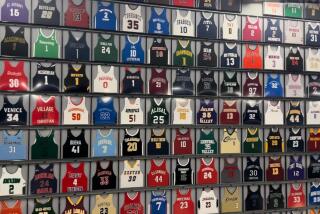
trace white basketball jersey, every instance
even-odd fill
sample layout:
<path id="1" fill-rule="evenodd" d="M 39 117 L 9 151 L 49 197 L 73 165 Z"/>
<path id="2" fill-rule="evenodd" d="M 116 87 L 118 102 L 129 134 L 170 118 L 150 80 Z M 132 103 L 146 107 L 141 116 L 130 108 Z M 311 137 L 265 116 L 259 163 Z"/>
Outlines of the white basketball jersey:
<path id="1" fill-rule="evenodd" d="M 123 109 L 121 113 L 121 124 L 144 124 L 144 114 L 141 108 L 140 99 L 140 98 L 131 99 L 127 98 L 125 98 L 124 108 Z"/>
<path id="2" fill-rule="evenodd" d="M 94 78 L 93 92 L 98 93 L 118 93 L 117 80 L 114 73 L 114 66 L 111 66 L 107 72 L 104 71 L 103 68 L 107 68 L 100 65 L 98 65 L 97 68 L 97 75 L 95 79 Z"/>
<path id="3" fill-rule="evenodd" d="M 309 109 L 307 114 L 306 123 L 309 125 L 319 125 L 320 123 L 320 101 L 312 101 L 314 102 L 309 102 Z"/>
<path id="4" fill-rule="evenodd" d="M 270 102 L 272 101 L 268 101 L 267 106 L 267 110 L 265 114 L 265 124 L 268 125 L 283 125 L 284 122 L 283 113 L 281 109 L 281 102 L 279 101 L 274 105 Z"/>
<path id="5" fill-rule="evenodd" d="M 286 20 L 285 23 L 285 35 L 284 39 L 285 43 L 296 44 L 303 44 L 304 38 L 303 22 L 294 20 Z"/>
<path id="6" fill-rule="evenodd" d="M 264 8 L 264 14 L 266 15 L 283 16 L 283 3 L 275 2 L 270 1 L 270 2 L 265 1 L 263 6 Z"/>
<path id="7" fill-rule="evenodd" d="M 100 214 L 104 212 L 106 209 L 108 214 L 116 214 L 116 208 L 113 202 L 113 196 L 112 194 L 109 194 L 105 197 L 104 197 L 100 195 L 96 195 L 95 200 L 95 205 L 93 209 L 92 210 L 91 214 Z"/>
<path id="8" fill-rule="evenodd" d="M 212 190 L 208 191 L 202 190 L 201 196 L 200 197 L 198 201 L 198 214 L 208 214 L 219 213 L 218 199 L 216 196 L 214 191 Z"/>
<path id="9" fill-rule="evenodd" d="M 141 170 L 140 161 L 141 160 L 137 160 L 130 163 L 129 161 L 125 160 L 124 163 L 124 168 L 122 174 L 121 172 L 120 181 L 120 188 L 126 188 L 143 187 L 144 185 L 144 176 Z"/>
<path id="10" fill-rule="evenodd" d="M 143 33 L 144 31 L 144 22 L 141 10 L 141 6 L 125 5 L 125 12 L 123 17 L 122 28 L 123 31 L 132 32 L 138 32 Z"/>
<path id="11" fill-rule="evenodd" d="M 302 75 L 298 74 L 289 74 L 288 77 L 288 81 L 286 85 L 286 97 L 304 97 L 304 90 L 302 78 Z"/>
<path id="12" fill-rule="evenodd" d="M 231 134 L 230 132 L 229 134 L 228 129 L 224 129 L 224 134 L 222 140 L 220 144 L 220 152 L 223 153 L 241 153 L 241 145 L 238 136 L 238 130 L 236 129 L 233 130 Z"/>
<path id="13" fill-rule="evenodd" d="M 185 36 L 194 37 L 195 35 L 195 27 L 192 20 L 192 12 L 190 11 L 183 11 L 184 13 L 186 12 L 186 15 L 182 15 L 182 11 L 179 10 L 177 10 L 176 13 L 176 18 L 173 24 L 173 30 L 172 28 L 173 35 L 180 36 Z"/>
<path id="14" fill-rule="evenodd" d="M 271 47 L 270 44 L 267 49 L 267 53 L 265 57 L 265 60 L 264 65 L 265 69 L 276 70 L 283 70 L 284 68 L 284 63 L 283 58 L 281 54 L 281 48 L 280 46 L 274 47 L 275 46 Z"/>
<path id="15" fill-rule="evenodd" d="M 308 53 L 308 55 L 306 59 L 306 71 L 314 71 L 319 72 L 320 70 L 320 49 L 313 49 L 309 48 Z"/>
<path id="16" fill-rule="evenodd" d="M 2 167 L 2 171 L 0 181 L 0 196 L 13 195 L 21 195 L 25 194 L 25 191 L 26 183 L 22 175 L 22 172 L 21 167 L 17 168 L 17 170 L 13 173 L 9 173 L 5 167 Z"/>
<path id="17" fill-rule="evenodd" d="M 68 97 L 67 100 L 67 106 L 65 110 L 64 111 L 64 124 L 67 125 L 85 125 L 89 124 L 89 116 L 88 111 L 86 107 L 85 97 L 82 97 L 80 103 L 77 103 L 79 104 L 73 102 L 71 97 Z"/>
<path id="18" fill-rule="evenodd" d="M 231 16 L 224 15 L 222 29 L 222 39 L 234 40 L 238 40 L 238 25 L 237 16 L 235 15 L 231 18 L 227 18 Z"/>
<path id="19" fill-rule="evenodd" d="M 191 101 L 190 99 L 176 98 L 176 106 L 173 113 L 173 124 L 193 124 L 193 113 L 191 107 Z"/>

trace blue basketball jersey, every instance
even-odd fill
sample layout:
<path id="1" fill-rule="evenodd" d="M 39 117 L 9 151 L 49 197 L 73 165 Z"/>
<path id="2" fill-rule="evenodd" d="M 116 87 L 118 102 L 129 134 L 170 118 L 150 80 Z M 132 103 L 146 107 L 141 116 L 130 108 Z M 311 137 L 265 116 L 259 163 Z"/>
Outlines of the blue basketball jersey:
<path id="1" fill-rule="evenodd" d="M 133 42 L 131 41 L 129 36 L 127 36 L 125 42 L 125 46 L 122 51 L 122 61 L 123 63 L 138 64 L 143 64 L 144 62 L 144 52 L 141 43 L 141 39 L 142 38 L 138 37 L 137 41 Z"/>
<path id="2" fill-rule="evenodd" d="M 98 8 L 95 17 L 95 24 L 94 24 L 96 29 L 109 30 L 116 31 L 117 29 L 117 19 L 115 13 L 114 7 L 114 3 L 110 1 L 108 5 L 103 4 L 102 2 L 98 1 Z"/>
<path id="3" fill-rule="evenodd" d="M 157 195 L 153 190 L 152 192 L 150 204 L 150 214 L 166 214 L 167 212 L 167 201 L 166 194 L 165 190 L 162 194 Z"/>
<path id="4" fill-rule="evenodd" d="M 105 135 L 103 134 L 99 128 L 96 132 L 95 139 L 95 141 L 93 141 L 93 146 L 92 150 L 93 152 L 92 156 L 95 157 L 101 157 L 112 156 L 116 156 L 116 150 L 117 144 L 116 140 L 114 136 L 114 132 L 111 128 L 109 131 L 110 132 Z"/>
<path id="5" fill-rule="evenodd" d="M 280 75 L 281 74 L 273 74 L 277 76 L 275 78 L 268 74 L 267 76 L 267 80 L 265 84 L 265 97 L 283 97 L 283 88 L 281 84 Z"/>
<path id="6" fill-rule="evenodd" d="M 309 195 L 309 205 L 320 205 L 320 183 L 317 183 L 313 182 L 310 188 Z"/>
<path id="7" fill-rule="evenodd" d="M 14 135 L 10 135 L 5 129 L 3 132 L 3 137 L 2 135 L 3 142 L 0 143 L 0 159 L 3 160 L 23 160 L 27 159 L 27 145 L 24 141 L 24 133 L 21 129 L 15 134 Z"/>
<path id="8" fill-rule="evenodd" d="M 167 17 L 167 12 L 165 8 L 163 8 L 161 13 L 159 14 L 157 13 L 156 8 L 151 8 L 151 15 L 149 21 L 149 26 L 148 33 L 151 34 L 158 34 L 169 35 L 170 33 L 169 23 Z"/>
<path id="9" fill-rule="evenodd" d="M 96 125 L 115 124 L 117 123 L 117 112 L 115 111 L 113 99 L 112 97 L 99 97 L 97 100 L 97 104 L 96 109 L 93 114 L 93 123 Z"/>
<path id="10" fill-rule="evenodd" d="M 292 156 L 290 156 L 290 160 L 288 170 L 288 180 L 300 180 L 304 179 L 304 168 L 302 162 L 302 156 L 299 156 L 297 159 L 297 160 Z"/>
<path id="11" fill-rule="evenodd" d="M 214 14 L 212 13 L 206 13 L 202 12 L 201 15 L 201 19 L 197 27 L 197 37 L 201 38 L 216 39 L 217 39 L 217 27 L 214 20 Z"/>

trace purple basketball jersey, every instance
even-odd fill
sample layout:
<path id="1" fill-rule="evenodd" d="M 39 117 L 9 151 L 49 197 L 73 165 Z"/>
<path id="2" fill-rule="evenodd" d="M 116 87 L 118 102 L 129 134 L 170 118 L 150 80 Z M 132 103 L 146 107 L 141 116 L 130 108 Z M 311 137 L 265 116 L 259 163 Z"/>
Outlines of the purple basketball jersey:
<path id="1" fill-rule="evenodd" d="M 288 170 L 288 180 L 303 180 L 304 178 L 304 168 L 302 162 L 302 156 L 300 156 L 296 159 L 292 156 L 290 156 L 290 160 Z"/>
<path id="2" fill-rule="evenodd" d="M 1 9 L 1 21 L 13 22 L 28 23 L 29 12 L 25 4 L 25 0 L 6 0 L 6 1 L 2 8 Z"/>

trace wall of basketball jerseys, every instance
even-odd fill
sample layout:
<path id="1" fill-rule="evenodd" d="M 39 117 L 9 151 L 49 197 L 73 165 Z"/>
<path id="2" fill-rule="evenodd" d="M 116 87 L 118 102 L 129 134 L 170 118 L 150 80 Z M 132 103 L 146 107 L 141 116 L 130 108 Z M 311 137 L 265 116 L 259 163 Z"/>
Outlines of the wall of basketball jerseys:
<path id="1" fill-rule="evenodd" d="M 320 66 L 320 2 L 311 0 L 307 3 L 262 2 L 264 16 L 247 16 L 240 12 L 249 5 L 238 0 L 174 0 L 150 1 L 46 0 L 0 0 L 1 11 L 0 58 L 0 160 L 2 167 L 0 171 L 0 213 L 65 214 L 149 213 L 153 214 L 232 213 L 319 213 L 320 201 Z"/>

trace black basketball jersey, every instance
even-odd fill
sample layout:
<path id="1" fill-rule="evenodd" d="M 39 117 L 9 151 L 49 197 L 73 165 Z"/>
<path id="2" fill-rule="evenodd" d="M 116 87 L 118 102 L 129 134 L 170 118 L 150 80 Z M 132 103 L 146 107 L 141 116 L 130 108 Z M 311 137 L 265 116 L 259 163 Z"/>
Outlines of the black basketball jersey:
<path id="1" fill-rule="evenodd" d="M 35 24 L 48 25 L 59 25 L 60 23 L 60 13 L 57 8 L 56 4 L 56 0 L 44 1 L 46 0 L 39 0 L 38 3 L 38 4 L 34 11 L 34 22 Z"/>
<path id="2" fill-rule="evenodd" d="M 311 178 L 320 178 L 320 156 L 315 156 L 311 155 L 310 158 L 310 162 L 308 168 L 308 176 L 309 180 Z"/>
<path id="3" fill-rule="evenodd" d="M 213 13 L 208 13 L 202 12 L 200 21 L 197 27 L 197 36 L 198 38 L 217 39 L 217 26 L 216 26 Z"/>
<path id="4" fill-rule="evenodd" d="M 309 79 L 308 77 L 309 81 L 307 87 L 308 95 L 311 99 L 312 98 L 320 97 L 320 74 L 316 74 L 314 75 L 308 75 Z"/>
<path id="5" fill-rule="evenodd" d="M 90 50 L 88 44 L 87 46 L 86 36 L 86 32 L 83 32 L 82 36 L 79 38 L 75 38 L 72 33 L 73 32 L 69 31 L 69 38 L 67 43 L 65 47 L 65 59 L 69 60 L 78 61 L 89 61 L 90 56 L 89 58 Z"/>
<path id="6" fill-rule="evenodd" d="M 143 148 L 142 143 L 140 136 L 140 131 L 138 128 L 137 130 L 134 134 L 130 134 L 126 128 L 124 138 L 122 142 L 122 156 L 141 156 L 143 152 L 142 153 Z"/>
<path id="7" fill-rule="evenodd" d="M 155 65 L 164 65 L 162 66 L 168 65 L 168 60 L 169 58 L 168 53 L 168 49 L 166 45 L 165 41 L 163 38 L 159 39 L 160 38 L 154 38 L 152 45 L 150 49 L 150 64 Z M 160 43 L 159 41 L 160 39 Z"/>
<path id="8" fill-rule="evenodd" d="M 209 71 L 201 70 L 200 73 L 200 79 L 197 85 L 197 94 L 200 95 L 206 95 L 217 96 L 217 85 L 214 77 L 214 73 L 213 71 Z"/>
<path id="9" fill-rule="evenodd" d="M 60 86 L 59 82 L 59 78 L 57 77 L 56 70 L 56 64 L 52 63 L 51 65 L 47 66 L 44 65 L 40 63 L 38 63 L 37 66 L 37 70 L 35 75 L 33 78 L 33 90 L 39 92 L 59 92 L 59 86 Z"/>
<path id="10" fill-rule="evenodd" d="M 214 49 L 214 43 L 201 42 L 200 49 L 200 51 L 197 57 L 198 65 L 199 66 L 216 67 L 217 67 L 217 56 Z"/>
<path id="11" fill-rule="evenodd" d="M 297 129 L 289 128 L 289 135 L 287 139 L 287 147 L 286 151 L 289 152 L 304 152 L 305 143 L 302 136 L 300 127 L 299 129 Z"/>
<path id="12" fill-rule="evenodd" d="M 301 112 L 300 102 L 290 102 L 289 109 L 286 119 L 287 125 L 302 125 L 304 122 L 304 117 L 302 111 Z"/>
<path id="13" fill-rule="evenodd" d="M 241 92 L 240 91 L 240 84 L 238 83 L 237 76 L 237 72 L 235 72 L 232 74 L 231 75 L 233 76 L 228 76 L 230 75 L 226 72 L 224 72 L 223 75 L 223 79 L 222 83 L 220 87 L 221 88 L 220 91 L 222 96 L 240 96 Z"/>
<path id="14" fill-rule="evenodd" d="M 226 43 L 224 45 L 223 52 L 221 55 L 221 62 L 220 60 L 221 67 L 234 68 L 240 68 L 240 57 L 238 53 L 238 48 L 236 43 L 232 44 Z"/>
<path id="15" fill-rule="evenodd" d="M 79 158 L 88 157 L 88 145 L 85 139 L 85 131 L 83 128 L 78 136 L 74 136 L 69 128 L 67 131 L 67 137 L 66 141 L 63 146 L 63 158 Z"/>
<path id="16" fill-rule="evenodd" d="M 320 20 L 320 1 L 318 0 L 308 0 L 307 2 L 306 0 L 305 7 L 306 5 L 305 12 L 305 17 L 308 19 L 316 20 Z"/>
<path id="17" fill-rule="evenodd" d="M 15 103 L 11 103 L 8 98 L 7 96 L 3 96 L 3 105 L 1 110 L 0 111 L 0 124 L 5 125 L 26 125 L 27 123 L 27 113 L 23 105 L 23 96 L 20 96 L 17 102 Z"/>
<path id="18" fill-rule="evenodd" d="M 166 130 L 164 129 L 163 128 L 162 133 L 158 134 L 158 133 L 156 134 L 154 129 L 151 130 L 151 135 L 150 139 L 148 143 L 147 150 L 148 155 L 168 155 L 169 153 L 169 143 L 166 138 Z"/>
<path id="19" fill-rule="evenodd" d="M 246 167 L 244 171 L 244 181 L 249 182 L 263 181 L 263 171 L 260 165 L 260 159 L 258 156 L 255 160 L 251 161 L 253 160 L 249 157 L 247 157 L 246 160 L 247 160 L 247 164 Z"/>
<path id="20" fill-rule="evenodd" d="M 114 189 L 116 188 L 116 176 L 113 171 L 113 161 L 109 161 L 108 165 L 106 168 L 102 168 L 100 161 L 96 162 L 96 170 L 94 175 L 92 179 L 92 190 L 112 189 Z"/>
<path id="21" fill-rule="evenodd" d="M 172 86 L 172 91 L 173 95 L 193 95 L 193 83 L 191 77 L 191 73 L 189 69 L 187 70 L 178 69 L 177 71 L 176 69 L 176 76 Z"/>
<path id="22" fill-rule="evenodd" d="M 241 4 L 241 0 L 225 0 L 221 1 L 221 10 L 224 11 L 236 12 L 240 12 Z"/>
<path id="23" fill-rule="evenodd" d="M 64 91 L 70 93 L 74 93 L 81 92 L 86 93 L 84 92 L 89 92 L 89 80 L 86 74 L 86 68 L 85 64 L 76 65 L 76 66 L 75 68 L 75 66 L 71 64 L 68 64 L 68 71 L 67 75 L 64 80 Z M 77 66 L 81 66 L 79 67 L 77 67 Z"/>
<path id="24" fill-rule="evenodd" d="M 248 186 L 247 189 L 247 196 L 245 200 L 245 209 L 246 211 L 261 210 L 263 209 L 263 199 L 261 193 L 260 186 L 258 186 L 258 189 L 254 192 L 251 190 L 252 186 Z"/>
<path id="25" fill-rule="evenodd" d="M 57 193 L 57 180 L 54 174 L 54 166 L 51 162 L 46 168 L 43 168 L 38 164 L 35 165 L 35 170 L 34 175 L 31 181 L 31 194 L 48 194 Z"/>
<path id="26" fill-rule="evenodd" d="M 183 165 L 180 163 L 180 159 L 177 159 L 176 163 L 175 174 L 175 181 L 174 185 L 188 185 L 192 184 L 192 178 L 193 172 L 192 174 L 191 162 L 189 158 L 187 163 Z"/>
<path id="27" fill-rule="evenodd" d="M 299 72 L 303 71 L 304 62 L 299 49 L 297 48 L 294 52 L 293 48 L 290 48 L 290 51 L 287 57 L 286 58 L 286 70 L 290 72 Z"/>
<path id="28" fill-rule="evenodd" d="M 130 94 L 139 93 L 143 93 L 143 81 L 141 76 L 141 72 L 140 68 L 137 68 L 136 71 L 132 72 L 129 68 L 126 68 L 125 71 L 125 75 L 122 81 L 122 93 Z"/>
<path id="29" fill-rule="evenodd" d="M 152 100 L 151 98 L 151 105 L 150 109 L 148 113 L 148 124 L 153 125 L 168 125 L 169 123 L 169 113 L 166 108 L 166 100 L 164 99 L 157 99 L 153 98 Z"/>
<path id="30" fill-rule="evenodd" d="M 27 42 L 24 37 L 25 31 L 24 27 L 20 27 L 16 32 L 13 31 L 9 25 L 5 26 L 5 36 L 1 43 L 1 55 L 8 56 L 24 57 L 28 57 L 28 55 L 29 47 Z"/>
<path id="31" fill-rule="evenodd" d="M 253 106 L 248 103 L 246 103 L 246 107 L 243 114 L 243 124 L 257 124 L 261 125 L 262 121 L 262 115 L 259 108 L 259 104 L 257 103 L 256 102 Z"/>
<path id="32" fill-rule="evenodd" d="M 320 28 L 319 24 L 315 23 L 306 23 L 307 27 L 306 32 L 306 39 L 305 44 L 309 46 L 320 46 Z"/>
<path id="33" fill-rule="evenodd" d="M 198 7 L 202 9 L 215 10 L 217 6 L 216 7 L 217 1 L 218 0 L 198 0 Z"/>
<path id="34" fill-rule="evenodd" d="M 267 209 L 283 209 L 284 207 L 284 196 L 282 192 L 282 186 L 280 183 L 279 186 L 276 188 L 273 187 L 273 185 L 269 185 L 269 194 L 267 198 Z"/>
<path id="35" fill-rule="evenodd" d="M 282 137 L 278 128 L 275 129 L 275 131 L 271 128 L 268 136 L 266 140 L 267 152 L 270 153 L 279 152 L 283 152 L 283 148 Z"/>

